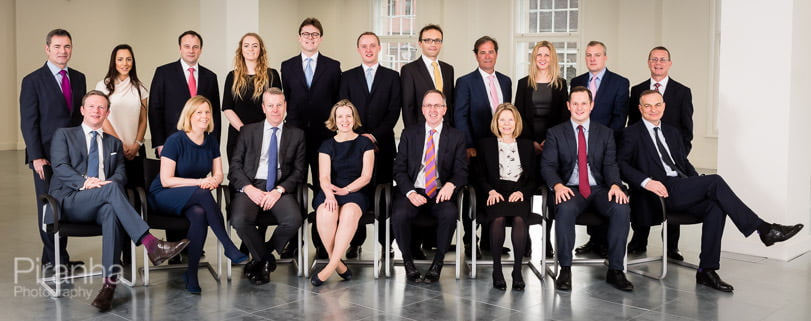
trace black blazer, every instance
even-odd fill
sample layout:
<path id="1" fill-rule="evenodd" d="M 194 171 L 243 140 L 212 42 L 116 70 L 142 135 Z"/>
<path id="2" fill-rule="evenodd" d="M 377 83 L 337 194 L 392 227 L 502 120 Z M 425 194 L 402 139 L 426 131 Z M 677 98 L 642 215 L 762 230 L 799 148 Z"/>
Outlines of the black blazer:
<path id="1" fill-rule="evenodd" d="M 409 127 L 403 130 L 398 147 L 398 152 L 395 159 L 393 177 L 399 189 L 403 195 L 414 189 L 414 185 L 422 165 L 422 155 L 424 151 L 426 142 L 425 123 L 421 121 L 419 125 Z M 450 182 L 455 184 L 455 193 L 468 182 L 468 174 L 467 161 L 464 144 L 464 134 L 460 131 L 445 124 L 442 129 L 439 140 L 439 149 L 436 153 L 436 160 L 438 168 L 439 180 L 444 183 Z"/>
<path id="2" fill-rule="evenodd" d="M 50 71 L 47 64 L 24 77 L 21 84 L 21 91 L 19 100 L 20 106 L 20 127 L 26 146 L 25 162 L 33 168 L 32 160 L 43 158 L 50 160 L 51 143 L 55 130 L 59 128 L 77 126 L 83 121 L 80 109 L 82 99 L 86 92 L 86 79 L 84 74 L 72 68 L 68 68 L 68 76 L 70 80 L 73 97 L 73 105 L 72 112 L 68 111 L 66 102 L 62 93 L 60 85 Z"/>
<path id="3" fill-rule="evenodd" d="M 260 159 L 261 153 L 264 125 L 265 121 L 244 125 L 240 132 L 239 138 L 230 165 L 228 177 L 232 185 L 238 190 L 254 182 Z M 277 178 L 277 186 L 282 186 L 287 193 L 295 193 L 297 186 L 305 181 L 306 175 L 305 139 L 303 131 L 285 123 L 282 130 L 280 144 L 278 152 L 278 158 L 281 173 Z"/>
<path id="4" fill-rule="evenodd" d="M 692 102 L 692 96 L 690 88 L 687 87 L 671 78 L 669 78 L 663 97 L 666 106 L 665 111 L 662 117 L 662 121 L 677 128 L 681 132 L 686 154 L 690 153 L 692 145 L 691 142 L 693 138 L 693 119 L 692 119 L 694 108 Z M 650 89 L 651 83 L 650 79 L 632 87 L 629 103 L 629 114 L 628 125 L 636 123 L 642 118 L 638 107 L 641 93 L 646 90 Z"/>
<path id="5" fill-rule="evenodd" d="M 162 146 L 170 135 L 178 131 L 176 126 L 185 103 L 191 98 L 182 64 L 179 60 L 161 66 L 156 69 L 150 89 L 148 118 L 153 147 Z M 214 123 L 214 129 L 211 134 L 219 143 L 221 128 L 220 97 L 218 83 L 216 74 L 204 67 L 198 64 L 197 94 L 210 100 L 212 105 L 212 116 Z"/>
<path id="6" fill-rule="evenodd" d="M 557 183 L 567 184 L 578 161 L 577 148 L 577 140 L 571 122 L 567 121 L 549 129 L 542 155 L 541 168 L 541 174 L 548 187 L 552 191 Z M 587 160 L 596 184 L 607 188 L 613 185 L 621 186 L 620 174 L 616 159 L 615 140 L 611 129 L 592 120 L 590 126 L 587 140 L 588 148 Z"/>
<path id="7" fill-rule="evenodd" d="M 470 73 L 461 77 L 457 80 L 454 97 L 455 97 L 454 113 L 453 114 L 455 127 L 465 133 L 467 148 L 476 147 L 478 142 L 481 138 L 494 136 L 489 128 L 493 115 L 488 93 L 483 81 L 481 74 L 478 69 Z M 512 84 L 510 78 L 498 72 L 495 72 L 498 83 L 503 95 L 503 99 L 500 103 L 513 101 L 511 92 Z"/>
<path id="8" fill-rule="evenodd" d="M 423 96 L 427 90 L 435 89 L 431 76 L 421 57 L 401 67 L 400 75 L 402 80 L 402 109 L 404 127 L 408 127 L 424 123 L 425 120 L 421 110 Z M 442 61 L 438 61 L 443 80 L 443 92 L 446 97 L 447 111 L 445 117 L 445 123 L 453 125 L 454 100 L 454 71 L 452 66 Z"/>
<path id="9" fill-rule="evenodd" d="M 629 80 L 607 69 L 598 89 L 594 102 L 594 107 L 590 116 L 591 120 L 606 126 L 614 130 L 616 134 L 620 134 L 622 129 L 626 126 L 626 121 L 628 116 Z M 587 72 L 571 80 L 571 87 L 582 86 L 588 88 L 590 73 Z"/>
<path id="10" fill-rule="evenodd" d="M 478 190 L 485 194 L 494 189 L 500 179 L 499 172 L 500 168 L 499 159 L 498 141 L 496 137 L 489 137 L 482 139 L 478 146 L 478 150 L 483 157 L 478 157 L 477 165 L 479 169 L 476 173 L 485 173 L 484 177 L 480 175 L 473 179 L 477 185 Z M 518 144 L 518 153 L 522 169 L 522 173 L 517 183 L 520 187 L 520 191 L 524 194 L 526 200 L 535 192 L 536 186 L 535 170 L 536 158 L 532 141 L 527 139 L 520 138 L 516 140 Z"/>
<path id="11" fill-rule="evenodd" d="M 531 139 L 536 142 L 540 143 L 544 141 L 546 137 L 546 133 L 539 137 L 534 137 L 534 124 L 532 120 L 534 113 L 534 104 L 532 98 L 534 90 L 529 85 L 528 77 L 524 77 L 518 81 L 514 104 L 521 114 L 523 122 L 523 129 L 521 137 Z M 569 119 L 570 115 L 566 105 L 568 98 L 568 87 L 565 79 L 559 78 L 562 86 L 556 89 L 552 87 L 551 113 L 549 116 L 549 128 Z"/>
<path id="12" fill-rule="evenodd" d="M 341 75 L 340 62 L 319 53 L 316 64 L 311 86 L 307 87 L 301 55 L 297 55 L 281 63 L 282 84 L 287 104 L 287 122 L 291 125 L 306 131 L 308 135 L 324 138 L 330 137 L 333 133 L 327 130 L 324 123 L 329 117 L 330 110 L 337 101 Z M 313 141 L 314 146 L 320 146 L 321 141 Z"/>
<path id="13" fill-rule="evenodd" d="M 51 160 L 53 171 L 49 193 L 61 203 L 64 198 L 71 194 L 79 191 L 83 186 L 86 179 L 88 148 L 83 130 L 81 126 L 62 128 L 56 130 L 51 147 Z M 102 146 L 105 180 L 115 182 L 122 188 L 127 181 L 124 163 L 125 159 L 121 142 L 112 135 L 102 134 Z M 46 223 L 53 223 L 53 217 L 49 210 L 45 217 Z"/>
<path id="14" fill-rule="evenodd" d="M 623 139 L 618 160 L 623 179 L 629 184 L 633 200 L 630 204 L 632 219 L 635 225 L 646 226 L 661 223 L 661 207 L 657 196 L 641 187 L 641 183 L 647 178 L 662 181 L 668 178 L 654 142 L 642 121 L 638 121 L 624 130 Z M 676 128 L 662 122 L 661 129 L 667 145 L 677 168 L 688 176 L 698 176 L 697 172 L 687 158 L 687 154 L 682 143 L 682 136 Z"/>

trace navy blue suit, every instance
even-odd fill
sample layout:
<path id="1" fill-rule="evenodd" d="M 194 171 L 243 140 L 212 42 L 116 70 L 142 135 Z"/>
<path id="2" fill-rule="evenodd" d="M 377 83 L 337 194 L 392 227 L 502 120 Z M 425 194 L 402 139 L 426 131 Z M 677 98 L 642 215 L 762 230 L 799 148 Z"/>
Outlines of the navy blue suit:
<path id="1" fill-rule="evenodd" d="M 626 126 L 626 121 L 628 117 L 629 80 L 607 69 L 601 81 L 594 99 L 594 107 L 590 115 L 591 120 L 611 128 L 615 131 L 615 135 L 621 134 L 621 130 Z M 588 72 L 572 79 L 571 83 L 571 87 L 582 86 L 588 88 L 590 73 Z"/>
<path id="2" fill-rule="evenodd" d="M 482 76 L 478 68 L 472 72 L 459 78 L 456 84 L 454 121 L 455 127 L 465 133 L 466 141 L 466 147 L 471 148 L 475 148 L 482 138 L 493 136 L 490 127 L 494 111 L 491 105 L 487 90 L 484 84 Z M 510 78 L 496 71 L 496 77 L 504 99 L 498 103 L 512 102 L 511 88 L 512 84 Z"/>

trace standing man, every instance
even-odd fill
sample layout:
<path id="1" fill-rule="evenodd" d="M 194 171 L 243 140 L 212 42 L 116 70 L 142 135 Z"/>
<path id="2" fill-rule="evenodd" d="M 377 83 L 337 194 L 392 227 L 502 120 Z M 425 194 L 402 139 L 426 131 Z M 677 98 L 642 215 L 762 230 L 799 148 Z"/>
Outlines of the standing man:
<path id="1" fill-rule="evenodd" d="M 443 44 L 443 31 L 438 25 L 430 24 L 422 28 L 419 35 L 419 45 L 423 55 L 416 60 L 403 66 L 400 72 L 402 80 L 402 106 L 403 122 L 405 127 L 416 125 L 424 121 L 423 115 L 420 108 L 424 94 L 430 89 L 438 90 L 445 95 L 447 103 L 447 121 L 453 121 L 454 92 L 453 84 L 454 78 L 453 66 L 437 59 Z"/>
<path id="2" fill-rule="evenodd" d="M 43 66 L 24 77 L 21 84 L 20 102 L 21 130 L 26 146 L 25 162 L 33 170 L 35 196 L 49 192 L 49 181 L 52 171 L 50 160 L 50 149 L 54 131 L 59 128 L 77 126 L 82 122 L 82 116 L 80 112 L 81 100 L 86 91 L 86 80 L 84 74 L 67 66 L 72 54 L 72 38 L 69 32 L 63 29 L 54 29 L 47 34 L 45 44 L 47 60 Z M 46 233 L 42 228 L 43 222 L 42 203 L 37 199 L 37 228 L 43 243 L 42 264 L 44 268 L 53 267 L 55 255 L 53 234 Z M 79 262 L 69 262 L 69 257 L 66 251 L 67 238 L 63 237 L 60 241 L 61 246 L 60 255 L 69 266 Z"/>
<path id="3" fill-rule="evenodd" d="M 628 114 L 629 80 L 606 69 L 607 55 L 607 49 L 604 43 L 597 41 L 589 41 L 585 53 L 585 59 L 588 72 L 574 78 L 571 83 L 572 87 L 581 86 L 588 88 L 593 98 L 594 109 L 591 114 L 590 119 L 613 130 L 617 142 L 621 141 L 622 130 L 626 125 Z M 606 239 L 606 230 L 604 226 L 587 227 L 591 239 L 584 245 L 576 249 L 576 253 L 581 254 L 594 252 L 603 257 L 607 256 Z"/>
<path id="4" fill-rule="evenodd" d="M 230 163 L 229 178 L 236 192 L 233 199 L 231 208 L 233 225 L 254 259 L 245 266 L 245 274 L 254 284 L 264 284 L 269 282 L 269 274 L 277 268 L 273 251 L 281 253 L 286 243 L 295 236 L 303 220 L 295 196 L 298 185 L 305 183 L 306 173 L 304 131 L 283 123 L 286 112 L 286 104 L 283 92 L 275 87 L 264 91 L 262 107 L 267 119 L 263 122 L 245 125 L 242 130 Z M 258 215 L 271 215 L 277 220 L 278 225 L 269 241 L 265 243 L 264 232 L 257 231 L 256 222 Z"/>
<path id="5" fill-rule="evenodd" d="M 571 290 L 571 272 L 572 254 L 575 238 L 575 219 L 588 208 L 593 207 L 603 216 L 608 217 L 608 255 L 609 269 L 606 276 L 606 281 L 618 289 L 625 291 L 633 291 L 633 285 L 625 278 L 624 269 L 625 243 L 628 235 L 630 209 L 628 205 L 628 197 L 621 188 L 620 172 L 616 160 L 615 140 L 611 129 L 597 122 L 591 122 L 590 114 L 594 107 L 590 92 L 586 87 L 578 86 L 573 88 L 567 105 L 572 119 L 549 129 L 541 162 L 541 170 L 544 181 L 554 194 L 556 217 L 555 231 L 558 247 L 558 258 L 561 268 L 555 283 L 558 290 Z"/>
<path id="6" fill-rule="evenodd" d="M 647 90 L 657 90 L 664 98 L 667 108 L 662 116 L 662 120 L 671 126 L 675 126 L 681 133 L 686 154 L 689 155 L 692 146 L 691 142 L 693 137 L 693 109 L 691 89 L 669 77 L 669 72 L 672 62 L 669 50 L 661 46 L 656 46 L 649 52 L 648 65 L 652 77 L 632 87 L 629 104 L 629 125 L 636 123 L 641 119 L 639 107 L 641 93 Z M 645 253 L 650 229 L 649 220 L 645 219 L 649 213 L 641 213 L 632 210 L 632 227 L 634 231 L 633 236 L 628 245 L 628 254 L 640 254 Z M 678 242 L 680 234 L 679 225 L 668 225 L 668 257 L 680 261 L 684 259 L 678 250 Z"/>
<path id="7" fill-rule="evenodd" d="M 438 282 L 445 256 L 455 229 L 457 214 L 456 192 L 467 183 L 467 162 L 465 156 L 464 134 L 460 131 L 444 124 L 443 119 L 447 107 L 444 95 L 440 91 L 431 89 L 425 93 L 422 106 L 422 113 L 425 121 L 417 125 L 404 129 L 401 135 L 397 155 L 394 166 L 394 176 L 399 192 L 395 192 L 392 203 L 392 225 L 396 239 L 402 253 L 407 279 L 412 282 L 420 279 L 420 273 L 415 267 L 411 253 L 412 222 L 420 211 L 427 211 L 438 220 L 438 225 L 436 233 L 437 249 L 432 264 L 421 280 L 426 283 Z"/>
<path id="8" fill-rule="evenodd" d="M 370 194 L 368 199 L 373 200 L 373 190 L 376 183 L 386 183 L 392 181 L 392 172 L 393 162 L 396 152 L 394 134 L 394 128 L 399 117 L 401 106 L 401 91 L 400 78 L 397 72 L 379 64 L 380 41 L 377 35 L 372 32 L 364 32 L 357 38 L 357 49 L 361 59 L 361 65 L 342 73 L 339 94 L 339 99 L 349 99 L 358 110 L 362 126 L 355 131 L 369 138 L 377 148 L 377 154 L 375 158 L 374 180 L 367 190 Z M 360 225 L 346 253 L 347 258 L 356 258 L 360 247 L 366 239 L 366 229 Z"/>

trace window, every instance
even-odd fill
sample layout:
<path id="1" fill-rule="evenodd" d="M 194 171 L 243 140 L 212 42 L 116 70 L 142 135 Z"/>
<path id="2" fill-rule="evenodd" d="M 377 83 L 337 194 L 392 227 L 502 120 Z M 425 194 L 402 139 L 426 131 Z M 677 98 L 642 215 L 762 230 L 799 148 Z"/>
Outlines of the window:
<path id="1" fill-rule="evenodd" d="M 415 29 L 416 16 L 415 13 L 415 6 L 416 0 L 376 0 L 374 20 L 375 32 L 380 38 L 381 42 L 380 64 L 389 68 L 399 71 L 402 66 L 416 59 L 419 55 L 418 47 L 416 46 L 417 38 L 416 32 L 420 29 Z"/>
<path id="2" fill-rule="evenodd" d="M 516 34 L 516 77 L 520 78 L 527 75 L 531 52 L 536 42 L 543 40 L 549 41 L 556 47 L 561 77 L 569 81 L 577 75 L 576 67 L 578 55 L 579 0 L 519 0 L 517 9 Z"/>

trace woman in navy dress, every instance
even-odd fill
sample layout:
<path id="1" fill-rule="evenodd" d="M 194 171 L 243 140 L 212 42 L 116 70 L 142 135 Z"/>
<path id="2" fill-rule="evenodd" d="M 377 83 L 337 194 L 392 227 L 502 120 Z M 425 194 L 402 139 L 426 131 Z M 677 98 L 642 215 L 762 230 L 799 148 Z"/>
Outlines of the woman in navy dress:
<path id="1" fill-rule="evenodd" d="M 226 233 L 220 208 L 212 196 L 211 191 L 219 186 L 223 179 L 222 166 L 218 142 L 209 134 L 213 129 L 211 101 L 202 96 L 195 96 L 188 100 L 181 113 L 177 126 L 179 131 L 167 138 L 161 154 L 160 175 L 151 183 L 149 200 L 152 206 L 162 212 L 186 216 L 190 223 L 187 237 L 191 242 L 188 247 L 189 259 L 188 268 L 184 275 L 187 291 L 197 295 L 201 292 L 197 276 L 199 263 L 209 226 L 224 247 L 226 256 L 233 262 L 238 263 L 246 261 L 249 257 L 238 250 Z"/>
<path id="2" fill-rule="evenodd" d="M 343 280 L 351 279 L 351 271 L 340 259 L 346 250 L 358 227 L 358 221 L 369 205 L 363 189 L 371 180 L 374 163 L 374 144 L 367 137 L 359 135 L 354 130 L 361 126 L 358 111 L 349 100 L 345 99 L 335 104 L 326 123 L 327 128 L 337 132 L 335 136 L 323 142 L 319 150 L 319 174 L 321 190 L 313 200 L 313 206 L 316 210 L 316 227 L 329 256 L 329 263 L 318 273 L 314 273 L 311 280 L 313 285 L 319 286 L 336 271 Z"/>

